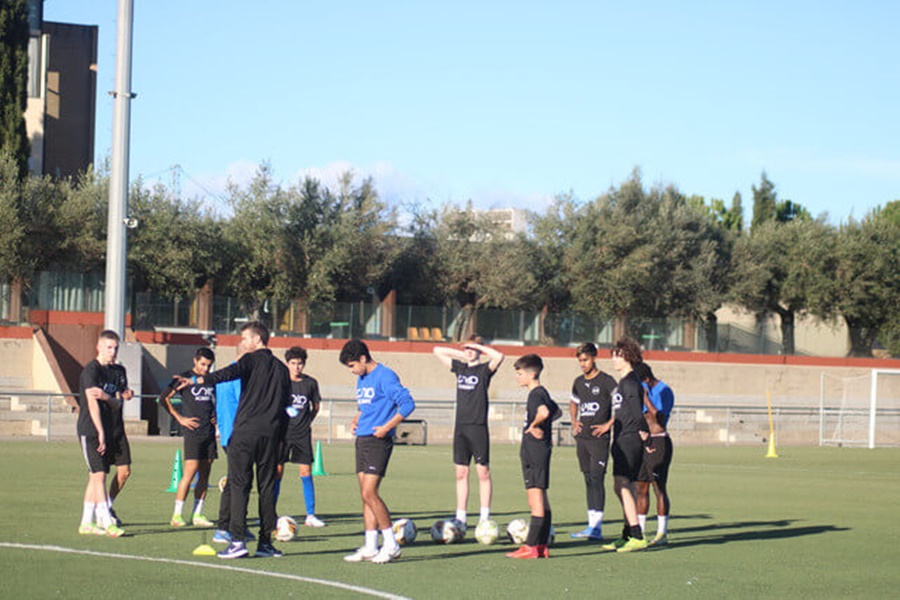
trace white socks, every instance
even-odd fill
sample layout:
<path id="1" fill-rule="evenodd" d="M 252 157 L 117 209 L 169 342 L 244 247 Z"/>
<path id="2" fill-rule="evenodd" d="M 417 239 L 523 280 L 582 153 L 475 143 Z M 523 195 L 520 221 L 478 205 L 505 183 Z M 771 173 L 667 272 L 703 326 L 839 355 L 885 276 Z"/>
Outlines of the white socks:
<path id="1" fill-rule="evenodd" d="M 600 528 L 602 525 L 604 511 L 588 510 L 588 524 L 590 528 Z"/>
<path id="2" fill-rule="evenodd" d="M 455 519 L 461 523 L 465 524 L 466 522 L 467 515 L 465 510 L 461 510 L 457 509 Z"/>
<path id="3" fill-rule="evenodd" d="M 377 551 L 378 547 L 378 530 L 365 530 L 365 542 L 364 546 L 367 550 L 372 551 Z"/>
<path id="4" fill-rule="evenodd" d="M 490 508 L 488 507 L 480 507 L 479 522 L 489 520 L 490 516 Z"/>
<path id="5" fill-rule="evenodd" d="M 657 536 L 663 535 L 667 534 L 667 529 L 668 515 L 659 515 L 658 517 Z"/>
<path id="6" fill-rule="evenodd" d="M 176 500 L 174 504 L 174 507 L 173 514 L 180 515 L 182 515 L 183 511 L 184 501 Z"/>
<path id="7" fill-rule="evenodd" d="M 646 528 L 646 524 L 647 516 L 646 514 L 638 514 L 638 519 L 642 534 L 644 531 L 645 533 Z"/>
<path id="8" fill-rule="evenodd" d="M 204 506 L 204 501 L 203 499 L 199 499 L 195 501 L 193 513 L 194 515 L 198 515 L 202 514 L 203 504 Z"/>
<path id="9" fill-rule="evenodd" d="M 81 525 L 84 526 L 89 525 L 93 523 L 94 512 L 95 508 L 95 504 L 90 502 L 84 502 L 83 507 L 83 512 L 81 521 Z"/>

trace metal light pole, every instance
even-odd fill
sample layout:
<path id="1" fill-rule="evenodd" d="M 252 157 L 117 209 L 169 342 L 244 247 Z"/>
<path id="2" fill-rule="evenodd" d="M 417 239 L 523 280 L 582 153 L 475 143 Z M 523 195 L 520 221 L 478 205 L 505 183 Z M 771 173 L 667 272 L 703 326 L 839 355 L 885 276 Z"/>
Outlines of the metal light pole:
<path id="1" fill-rule="evenodd" d="M 105 328 L 115 331 L 124 339 L 125 324 L 126 257 L 127 251 L 129 149 L 130 139 L 130 115 L 131 101 L 135 95 L 131 91 L 133 10 L 133 0 L 119 0 L 118 5 L 115 89 L 111 94 L 114 100 L 112 145 L 105 290 Z"/>

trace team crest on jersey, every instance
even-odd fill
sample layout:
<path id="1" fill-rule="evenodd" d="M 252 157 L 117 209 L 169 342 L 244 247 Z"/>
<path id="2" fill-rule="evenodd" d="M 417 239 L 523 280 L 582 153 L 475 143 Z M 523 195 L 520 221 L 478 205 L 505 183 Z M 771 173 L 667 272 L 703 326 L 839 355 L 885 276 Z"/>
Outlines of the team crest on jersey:
<path id="1" fill-rule="evenodd" d="M 467 376 L 463 375 L 458 375 L 457 382 L 458 380 L 458 389 L 467 390 L 473 390 L 479 384 L 479 379 L 477 375 L 471 375 Z"/>
<path id="2" fill-rule="evenodd" d="M 365 387 L 363 388 L 357 388 L 356 397 L 358 405 L 371 404 L 371 403 L 375 396 L 375 389 L 370 387 Z"/>
<path id="3" fill-rule="evenodd" d="M 601 391 L 601 390 L 599 386 L 595 386 L 591 388 L 591 391 L 592 395 L 600 395 Z"/>
<path id="4" fill-rule="evenodd" d="M 620 392 L 618 386 L 614 391 L 612 395 L 612 404 L 613 408 L 617 410 L 621 407 L 623 398 Z"/>
<path id="5" fill-rule="evenodd" d="M 306 396 L 297 394 L 292 394 L 292 405 L 299 410 L 303 409 L 308 405 L 308 400 Z"/>
<path id="6" fill-rule="evenodd" d="M 200 402 L 207 402 L 211 401 L 213 390 L 213 386 L 192 386 L 191 389 L 191 393 L 194 397 L 194 400 Z"/>

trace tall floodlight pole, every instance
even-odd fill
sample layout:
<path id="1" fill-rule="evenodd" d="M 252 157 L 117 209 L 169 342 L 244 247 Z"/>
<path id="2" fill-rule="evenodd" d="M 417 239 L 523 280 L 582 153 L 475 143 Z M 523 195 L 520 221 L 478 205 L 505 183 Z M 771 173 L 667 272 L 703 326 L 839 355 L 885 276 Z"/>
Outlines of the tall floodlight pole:
<path id="1" fill-rule="evenodd" d="M 111 163 L 105 291 L 105 328 L 115 331 L 124 339 L 125 322 L 126 259 L 127 251 L 129 149 L 130 139 L 130 106 L 134 95 L 131 90 L 133 10 L 133 0 L 119 0 L 118 7 L 115 88 L 113 92 L 113 133 Z"/>

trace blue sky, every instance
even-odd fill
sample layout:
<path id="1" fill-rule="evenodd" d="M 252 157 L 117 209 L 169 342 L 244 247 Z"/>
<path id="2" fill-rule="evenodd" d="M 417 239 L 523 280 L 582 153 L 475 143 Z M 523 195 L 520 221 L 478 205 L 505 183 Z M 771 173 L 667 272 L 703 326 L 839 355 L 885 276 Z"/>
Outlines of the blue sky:
<path id="1" fill-rule="evenodd" d="M 271 163 L 277 179 L 288 185 L 311 173 L 330 185 L 342 170 L 373 177 L 382 196 L 391 202 L 473 203 L 484 208 L 514 206 L 540 210 L 557 194 L 571 192 L 581 200 L 593 199 L 640 167 L 646 185 L 672 183 L 685 193 L 727 200 L 740 190 L 749 214 L 752 187 L 765 169 L 781 198 L 801 203 L 816 215 L 827 212 L 834 224 L 900 197 L 900 35 L 900 3 L 888 1 L 646 1 L 639 3 L 596 1 L 415 1 L 135 0 L 134 23 L 131 176 L 173 183 L 172 165 L 181 165 L 181 191 L 218 203 L 227 180 L 244 183 L 263 160 Z M 117 0 L 45 0 L 45 20 L 100 25 L 96 150 L 100 160 L 110 153 L 115 65 Z"/>

